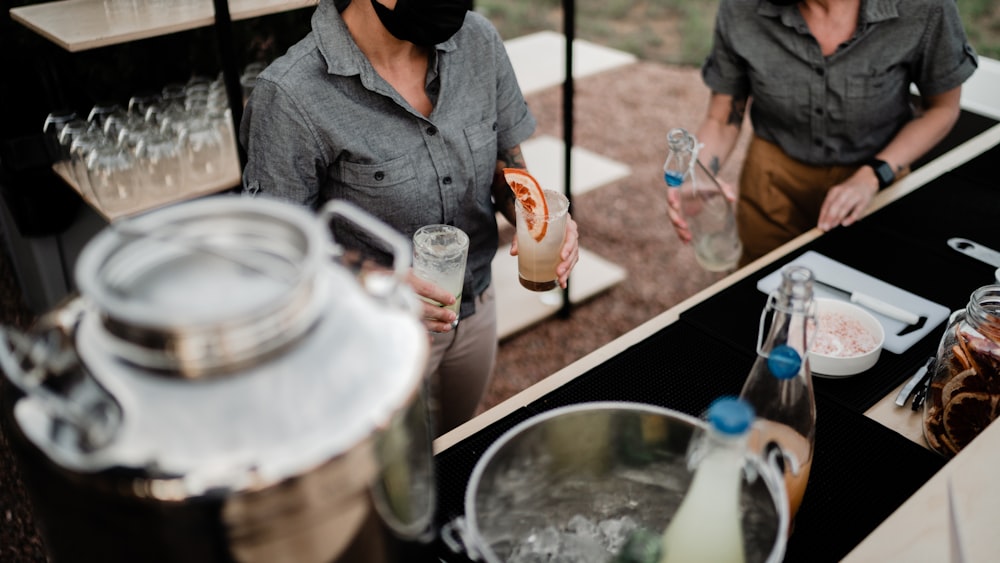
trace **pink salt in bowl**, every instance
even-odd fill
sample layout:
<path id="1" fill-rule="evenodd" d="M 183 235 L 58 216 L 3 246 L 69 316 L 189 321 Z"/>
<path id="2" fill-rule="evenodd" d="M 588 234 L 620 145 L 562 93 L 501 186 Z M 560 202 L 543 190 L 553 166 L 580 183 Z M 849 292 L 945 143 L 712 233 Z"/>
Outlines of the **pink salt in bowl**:
<path id="1" fill-rule="evenodd" d="M 874 316 L 858 305 L 840 300 L 824 298 L 816 298 L 817 331 L 811 337 L 809 357 L 812 374 L 822 377 L 836 378 L 853 376 L 869 369 L 877 362 L 883 347 L 885 336 L 884 328 Z"/>

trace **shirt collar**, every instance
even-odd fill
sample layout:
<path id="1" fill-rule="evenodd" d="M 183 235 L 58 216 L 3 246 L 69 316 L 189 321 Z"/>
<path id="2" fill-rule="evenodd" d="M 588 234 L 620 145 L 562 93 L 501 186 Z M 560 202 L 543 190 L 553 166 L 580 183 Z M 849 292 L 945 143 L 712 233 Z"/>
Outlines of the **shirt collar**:
<path id="1" fill-rule="evenodd" d="M 321 54 L 328 64 L 328 73 L 346 76 L 361 74 L 363 67 L 368 64 L 364 55 L 357 46 L 340 14 L 338 7 L 334 0 L 322 0 L 312 16 L 311 25 L 314 34 Z M 437 53 L 432 54 L 432 65 L 440 52 L 449 52 L 458 48 L 454 36 L 445 41 L 435 46 Z"/>
<path id="2" fill-rule="evenodd" d="M 892 19 L 899 16 L 897 7 L 900 0 L 861 0 L 860 19 L 859 23 L 872 23 Z M 790 27 L 797 27 L 797 23 L 801 21 L 798 10 L 796 5 L 779 6 L 766 0 L 760 0 L 757 9 L 757 14 L 768 17 L 779 17 L 784 24 Z"/>
<path id="3" fill-rule="evenodd" d="M 900 0 L 862 0 L 862 4 L 860 18 L 862 22 L 869 23 L 873 23 L 893 19 L 899 17 L 898 6 Z"/>

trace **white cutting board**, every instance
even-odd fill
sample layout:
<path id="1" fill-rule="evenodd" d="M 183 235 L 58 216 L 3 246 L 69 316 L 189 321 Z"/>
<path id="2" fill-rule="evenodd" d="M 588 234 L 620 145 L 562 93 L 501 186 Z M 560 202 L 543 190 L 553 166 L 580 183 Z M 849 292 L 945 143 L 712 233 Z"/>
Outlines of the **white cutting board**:
<path id="1" fill-rule="evenodd" d="M 898 334 L 906 325 L 898 320 L 892 319 L 874 311 L 868 310 L 883 325 L 886 335 L 884 349 L 897 354 L 901 354 L 931 331 L 937 329 L 939 324 L 950 316 L 951 311 L 945 307 L 859 271 L 814 251 L 808 251 L 788 264 L 802 265 L 811 269 L 815 277 L 837 287 L 850 291 L 859 291 L 921 316 L 926 316 L 927 320 L 922 328 L 901 336 Z M 781 269 L 757 281 L 757 289 L 769 295 L 778 288 L 781 280 Z M 814 287 L 814 296 L 847 300 L 845 295 L 831 292 L 818 285 Z"/>

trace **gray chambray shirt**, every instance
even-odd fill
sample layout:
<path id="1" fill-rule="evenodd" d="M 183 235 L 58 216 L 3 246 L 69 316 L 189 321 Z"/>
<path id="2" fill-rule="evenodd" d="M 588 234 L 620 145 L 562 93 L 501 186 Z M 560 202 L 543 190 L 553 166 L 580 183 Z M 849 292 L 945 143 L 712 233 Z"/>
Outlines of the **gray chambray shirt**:
<path id="1" fill-rule="evenodd" d="M 245 110 L 239 138 L 249 157 L 243 176 L 244 193 L 293 201 L 317 209 L 330 199 L 347 199 L 391 226 L 408 238 L 422 225 L 444 223 L 458 226 L 471 237 L 461 311 L 463 318 L 475 312 L 475 298 L 491 284 L 491 262 L 498 248 L 497 216 L 490 192 L 499 150 L 510 150 L 533 134 L 536 123 L 521 93 L 501 38 L 490 22 L 476 12 L 468 12 L 462 30 L 432 51 L 425 87 L 435 107 L 428 118 L 416 111 L 379 75 L 357 47 L 332 0 L 322 0 L 311 19 L 312 31 L 260 73 Z M 350 225 L 334 224 L 336 240 L 349 248 L 361 248 L 376 256 L 382 249 L 351 230 Z"/>
<path id="2" fill-rule="evenodd" d="M 702 67 L 703 80 L 712 91 L 739 97 L 751 96 L 750 115 L 755 134 L 780 146 L 789 156 L 811 165 L 851 165 L 861 163 L 881 150 L 914 115 L 910 100 L 910 84 L 915 84 L 923 96 L 941 94 L 962 84 L 976 70 L 977 58 L 964 33 L 955 0 L 862 0 L 857 31 L 833 54 L 825 58 L 796 5 L 780 7 L 765 0 L 722 0 L 717 15 L 713 48 Z"/>

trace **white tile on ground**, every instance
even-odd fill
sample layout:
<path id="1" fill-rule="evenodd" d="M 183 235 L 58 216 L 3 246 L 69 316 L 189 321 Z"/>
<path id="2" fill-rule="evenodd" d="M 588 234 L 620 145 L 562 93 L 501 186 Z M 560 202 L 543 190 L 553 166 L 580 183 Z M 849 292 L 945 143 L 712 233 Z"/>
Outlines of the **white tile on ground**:
<path id="1" fill-rule="evenodd" d="M 528 169 L 544 188 L 563 191 L 565 187 L 564 170 L 565 143 L 560 139 L 545 134 L 525 141 L 521 146 Z M 578 195 L 629 176 L 631 172 L 631 167 L 574 145 L 571 156 L 571 194 Z"/>
<path id="2" fill-rule="evenodd" d="M 508 244 L 499 248 L 492 263 L 493 271 L 493 283 L 496 289 L 498 336 L 501 340 L 546 318 L 557 313 L 562 303 L 562 289 L 546 294 L 529 291 L 519 284 L 517 272 L 517 258 L 509 255 L 510 249 Z M 581 248 L 580 257 L 571 277 L 570 286 L 570 303 L 578 303 L 612 287 L 624 280 L 627 274 L 623 268 L 604 259 L 594 253 Z M 551 299 L 553 303 L 542 302 L 544 297 L 547 302 Z"/>
<path id="3" fill-rule="evenodd" d="M 563 34 L 552 31 L 543 31 L 507 40 L 505 45 L 519 83 L 524 94 L 528 94 L 563 83 L 565 79 L 566 53 L 566 39 Z M 625 52 L 595 44 L 582 39 L 575 39 L 573 43 L 573 77 L 578 78 L 636 62 L 636 56 Z"/>

